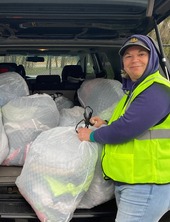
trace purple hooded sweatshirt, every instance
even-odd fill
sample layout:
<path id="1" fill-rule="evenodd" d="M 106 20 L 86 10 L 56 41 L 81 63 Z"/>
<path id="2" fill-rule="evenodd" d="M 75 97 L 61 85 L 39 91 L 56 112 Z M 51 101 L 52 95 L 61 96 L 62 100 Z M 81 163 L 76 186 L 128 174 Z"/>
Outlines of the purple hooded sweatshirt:
<path id="1" fill-rule="evenodd" d="M 122 116 L 117 120 L 113 122 L 109 125 L 104 127 L 99 128 L 92 132 L 90 136 L 91 141 L 100 143 L 105 144 L 117 144 L 126 142 L 138 136 L 151 127 L 155 125 L 164 120 L 170 112 L 170 88 L 158 83 L 154 83 L 148 88 L 139 95 L 138 98 L 133 101 L 128 109 L 123 116 Z M 150 56 L 149 60 L 148 65 L 144 73 L 136 82 L 132 82 L 131 79 L 122 79 L 123 86 L 123 90 L 132 92 L 139 83 L 149 75 L 155 73 L 159 68 L 159 59 L 155 47 L 151 41 L 147 36 L 139 35 L 132 35 L 127 41 L 131 38 L 135 37 L 144 42 L 150 50 Z"/>

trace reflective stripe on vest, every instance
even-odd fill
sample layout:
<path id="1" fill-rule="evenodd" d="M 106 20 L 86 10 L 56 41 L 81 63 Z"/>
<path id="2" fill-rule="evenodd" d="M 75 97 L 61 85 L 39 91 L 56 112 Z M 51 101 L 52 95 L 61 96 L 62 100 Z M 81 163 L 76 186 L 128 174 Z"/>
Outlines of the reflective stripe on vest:
<path id="1" fill-rule="evenodd" d="M 147 131 L 143 134 L 137 137 L 136 139 L 141 140 L 156 139 L 170 138 L 170 129 L 159 129 L 155 130 L 149 130 Z"/>

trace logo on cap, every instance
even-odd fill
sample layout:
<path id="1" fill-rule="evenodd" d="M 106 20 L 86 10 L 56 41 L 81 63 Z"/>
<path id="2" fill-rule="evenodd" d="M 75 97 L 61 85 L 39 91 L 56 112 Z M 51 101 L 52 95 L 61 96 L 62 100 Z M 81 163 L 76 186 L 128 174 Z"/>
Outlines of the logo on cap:
<path id="1" fill-rule="evenodd" d="M 135 43 L 139 41 L 137 38 L 132 38 L 128 41 L 131 43 Z"/>

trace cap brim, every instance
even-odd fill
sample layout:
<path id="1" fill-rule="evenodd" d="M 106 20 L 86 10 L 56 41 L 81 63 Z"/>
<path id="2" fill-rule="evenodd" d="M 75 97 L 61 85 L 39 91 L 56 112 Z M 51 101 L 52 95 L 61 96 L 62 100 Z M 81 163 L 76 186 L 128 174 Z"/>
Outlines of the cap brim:
<path id="1" fill-rule="evenodd" d="M 132 46 L 140 46 L 144 48 L 149 51 L 151 50 L 146 46 L 142 44 L 136 43 L 138 44 L 133 43 L 129 43 L 129 44 L 123 46 L 119 51 L 119 55 L 123 56 L 127 48 L 131 47 Z"/>

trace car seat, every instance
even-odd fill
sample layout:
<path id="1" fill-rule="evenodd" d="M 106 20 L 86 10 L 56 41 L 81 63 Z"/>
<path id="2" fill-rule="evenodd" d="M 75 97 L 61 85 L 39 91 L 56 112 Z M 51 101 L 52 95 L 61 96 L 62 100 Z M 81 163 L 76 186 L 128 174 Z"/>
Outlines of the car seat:
<path id="1" fill-rule="evenodd" d="M 38 75 L 36 78 L 35 86 L 35 90 L 57 90 L 61 88 L 61 83 L 60 76 L 58 75 Z"/>
<path id="2" fill-rule="evenodd" d="M 15 63 L 0 63 L 0 73 L 11 72 L 16 72 L 17 66 L 17 64 Z"/>
<path id="3" fill-rule="evenodd" d="M 17 66 L 16 71 L 18 73 L 25 79 L 26 77 L 26 72 L 24 66 L 20 64 L 20 65 Z"/>
<path id="4" fill-rule="evenodd" d="M 64 67 L 62 71 L 62 83 L 63 83 L 65 88 L 70 89 L 75 89 L 79 88 L 79 87 L 83 81 L 85 77 L 85 74 L 84 74 L 81 66 L 79 65 L 68 65 L 64 66 Z"/>

